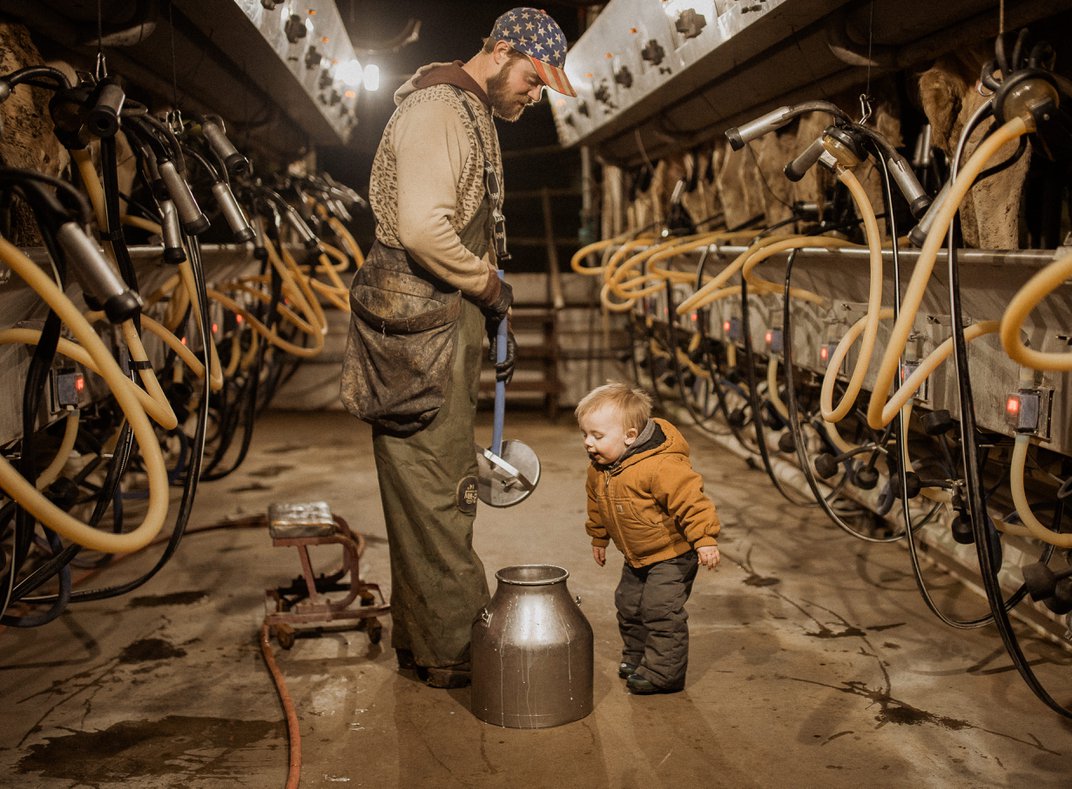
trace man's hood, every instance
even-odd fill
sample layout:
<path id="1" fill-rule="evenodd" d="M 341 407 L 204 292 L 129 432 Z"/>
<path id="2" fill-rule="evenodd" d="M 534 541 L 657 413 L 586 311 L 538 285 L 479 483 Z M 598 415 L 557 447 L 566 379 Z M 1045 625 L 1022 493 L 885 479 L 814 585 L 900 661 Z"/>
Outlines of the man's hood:
<path id="1" fill-rule="evenodd" d="M 490 107 L 490 100 L 486 92 L 463 67 L 463 62 L 459 60 L 448 63 L 434 63 L 423 66 L 404 84 L 394 93 L 394 100 L 397 107 L 405 98 L 418 90 L 440 84 L 449 84 L 463 89 L 479 98 L 486 106 Z"/>

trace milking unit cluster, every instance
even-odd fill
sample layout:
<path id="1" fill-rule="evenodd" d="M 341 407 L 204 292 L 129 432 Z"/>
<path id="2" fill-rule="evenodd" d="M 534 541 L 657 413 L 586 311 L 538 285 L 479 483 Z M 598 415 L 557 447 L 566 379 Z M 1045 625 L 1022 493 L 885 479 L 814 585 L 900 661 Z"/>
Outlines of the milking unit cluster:
<path id="1" fill-rule="evenodd" d="M 936 20 L 922 4 L 849 4 L 827 15 L 802 3 L 619 2 L 606 8 L 571 51 L 567 64 L 579 101 L 554 105 L 560 139 L 586 146 L 602 166 L 602 195 L 587 207 L 601 238 L 576 251 L 572 270 L 594 279 L 603 311 L 622 316 L 631 337 L 633 375 L 662 405 L 764 468 L 778 494 L 799 508 L 819 507 L 837 527 L 863 541 L 904 543 L 923 602 L 945 625 L 962 629 L 994 626 L 1020 675 L 1046 705 L 1068 717 L 1067 688 L 1045 688 L 1028 665 L 1009 618 L 1013 610 L 1072 640 L 1072 518 L 1064 512 L 1072 489 L 1072 301 L 1068 178 L 1072 144 L 1068 55 L 1051 45 L 1069 25 L 1069 15 L 1009 5 L 1020 26 L 998 32 L 998 9 L 971 4 Z M 920 564 L 926 551 L 945 554 L 985 593 L 989 610 L 967 619 L 954 615 L 933 599 Z"/>
<path id="2" fill-rule="evenodd" d="M 0 508 L 0 622 L 19 629 L 47 624 L 78 602 L 116 597 L 135 590 L 158 573 L 175 553 L 185 533 L 200 481 L 223 478 L 243 463 L 256 419 L 298 363 L 322 353 L 330 311 L 345 311 L 349 275 L 363 259 L 346 225 L 363 202 L 356 192 L 311 167 L 284 168 L 243 154 L 240 139 L 216 112 L 151 108 L 129 92 L 122 74 L 109 71 L 106 52 L 98 49 L 93 72 L 43 62 L 20 25 L 5 25 L 9 66 L 18 52 L 28 59 L 0 73 L 0 101 L 17 107 L 3 132 L 7 163 L 20 154 L 27 166 L 0 169 L 4 211 L 0 243 L 0 297 L 4 318 L 0 338 L 5 405 L 0 410 L 0 485 L 5 493 Z M 151 569 L 118 585 L 75 584 L 75 576 L 102 568 L 117 556 L 148 547 L 157 557 Z M 327 123 L 343 123 L 353 100 L 322 102 Z M 265 29 L 286 23 L 265 6 L 254 14 Z M 318 89 L 340 96 L 330 79 Z"/>

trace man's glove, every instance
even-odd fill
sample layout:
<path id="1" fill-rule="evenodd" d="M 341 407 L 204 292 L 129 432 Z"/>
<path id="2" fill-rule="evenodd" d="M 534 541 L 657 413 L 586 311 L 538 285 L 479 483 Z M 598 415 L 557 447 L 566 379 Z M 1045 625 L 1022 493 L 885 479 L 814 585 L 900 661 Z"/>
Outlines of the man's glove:
<path id="1" fill-rule="evenodd" d="M 513 297 L 512 288 L 510 284 L 499 278 L 499 288 L 496 297 L 489 302 L 484 303 L 480 305 L 485 317 L 487 323 L 494 321 L 496 327 L 501 319 L 506 317 L 513 301 Z"/>
<path id="2" fill-rule="evenodd" d="M 497 348 L 499 321 L 493 319 L 489 313 L 485 320 L 486 331 L 489 341 L 489 361 L 495 364 L 496 378 L 497 382 L 509 383 L 513 375 L 516 358 L 516 340 L 511 329 L 507 325 L 505 359 L 501 362 L 497 362 Z"/>
<path id="3" fill-rule="evenodd" d="M 497 273 L 499 281 L 499 289 L 495 298 L 481 305 L 485 320 L 485 327 L 490 346 L 489 361 L 495 363 L 496 375 L 496 380 L 508 383 L 512 377 L 516 356 L 516 341 L 508 326 L 505 358 L 503 362 L 496 363 L 497 335 L 500 323 L 507 318 L 513 299 L 512 287 L 501 278 L 501 273 Z"/>

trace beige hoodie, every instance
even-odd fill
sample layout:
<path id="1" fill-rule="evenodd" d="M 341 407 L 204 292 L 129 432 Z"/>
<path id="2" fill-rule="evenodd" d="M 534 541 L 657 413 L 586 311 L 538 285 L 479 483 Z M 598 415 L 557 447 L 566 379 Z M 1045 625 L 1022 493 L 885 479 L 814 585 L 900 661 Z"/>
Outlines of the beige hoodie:
<path id="1" fill-rule="evenodd" d="M 384 245 L 405 249 L 428 270 L 476 301 L 487 301 L 499 287 L 492 250 L 480 259 L 462 245 L 458 233 L 472 220 L 485 196 L 482 149 L 487 153 L 502 185 L 502 163 L 496 129 L 484 93 L 456 62 L 452 64 L 437 63 L 423 67 L 395 93 L 396 110 L 387 123 L 373 163 L 369 192 L 370 202 L 377 221 L 376 238 Z M 467 101 L 478 121 L 480 139 L 462 102 Z M 464 98 L 450 85 L 458 85 L 466 90 Z"/>

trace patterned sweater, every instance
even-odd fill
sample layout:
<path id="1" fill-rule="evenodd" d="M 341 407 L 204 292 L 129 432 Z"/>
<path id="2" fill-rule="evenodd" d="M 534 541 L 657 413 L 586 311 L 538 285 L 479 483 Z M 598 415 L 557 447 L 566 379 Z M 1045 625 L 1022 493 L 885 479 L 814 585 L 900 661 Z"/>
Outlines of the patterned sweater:
<path id="1" fill-rule="evenodd" d="M 462 71 L 460 61 L 453 64 L 436 63 L 423 67 L 395 93 L 396 110 L 387 123 L 373 163 L 369 192 L 370 202 L 377 221 L 376 238 L 384 245 L 406 249 L 419 263 L 441 279 L 478 301 L 485 300 L 499 289 L 492 252 L 479 259 L 462 245 L 458 233 L 473 219 L 485 196 L 482 147 L 491 158 L 493 167 L 502 185 L 502 161 L 496 129 L 483 91 Z M 467 101 L 476 117 L 481 135 L 471 122 L 462 101 Z M 467 92 L 462 96 L 451 85 L 463 87 Z"/>

